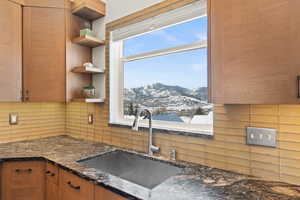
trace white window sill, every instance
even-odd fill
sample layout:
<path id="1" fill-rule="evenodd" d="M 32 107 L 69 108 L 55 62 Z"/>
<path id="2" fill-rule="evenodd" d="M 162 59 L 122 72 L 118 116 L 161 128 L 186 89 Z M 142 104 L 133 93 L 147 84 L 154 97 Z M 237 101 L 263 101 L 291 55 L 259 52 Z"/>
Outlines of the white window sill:
<path id="1" fill-rule="evenodd" d="M 208 139 L 212 139 L 213 137 L 213 130 L 211 129 L 203 130 L 187 128 L 180 128 L 180 124 L 165 125 L 161 125 L 165 123 L 160 123 L 158 126 L 155 120 L 153 124 L 152 122 L 153 127 L 153 131 L 165 134 L 177 135 L 186 136 L 196 137 Z M 127 128 L 131 128 L 133 123 L 129 120 L 121 120 L 117 122 L 112 122 L 108 123 L 112 126 L 115 126 Z M 149 126 L 147 122 L 144 122 L 140 123 L 140 130 L 143 131 L 147 131 L 149 127 Z"/>

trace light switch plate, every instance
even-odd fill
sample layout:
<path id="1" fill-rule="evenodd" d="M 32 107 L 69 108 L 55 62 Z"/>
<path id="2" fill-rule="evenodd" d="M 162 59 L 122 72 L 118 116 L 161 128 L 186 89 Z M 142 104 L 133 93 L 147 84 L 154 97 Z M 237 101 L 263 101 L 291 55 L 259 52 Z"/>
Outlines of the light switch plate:
<path id="1" fill-rule="evenodd" d="M 9 116 L 9 124 L 12 125 L 17 125 L 18 123 L 18 114 L 16 113 L 10 113 Z"/>
<path id="2" fill-rule="evenodd" d="M 248 127 L 246 128 L 247 136 L 247 144 L 250 145 L 256 145 L 270 147 L 276 147 L 277 145 L 277 131 L 276 129 L 266 128 Z"/>

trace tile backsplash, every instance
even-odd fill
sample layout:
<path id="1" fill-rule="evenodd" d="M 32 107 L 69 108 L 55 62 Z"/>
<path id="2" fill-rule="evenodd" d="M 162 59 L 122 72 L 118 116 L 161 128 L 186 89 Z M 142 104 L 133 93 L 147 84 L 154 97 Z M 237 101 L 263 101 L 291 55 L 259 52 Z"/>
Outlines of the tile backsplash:
<path id="1" fill-rule="evenodd" d="M 214 124 L 214 138 L 210 140 L 192 137 L 177 136 L 160 133 L 155 134 L 155 142 L 161 149 L 161 155 L 165 157 L 169 157 L 171 151 L 175 149 L 179 160 L 187 161 L 247 174 L 257 176 L 276 181 L 283 181 L 296 184 L 300 184 L 300 105 L 215 105 Z M 125 148 L 147 152 L 147 141 L 148 137 L 146 132 L 134 132 L 128 128 L 112 127 L 108 126 L 108 118 L 109 112 L 107 104 L 101 105 L 97 105 L 81 103 L 69 103 L 67 106 L 67 133 L 74 137 L 88 139 L 114 145 Z M 277 148 L 253 146 L 246 145 L 246 132 L 244 128 L 248 126 L 272 128 L 278 129 Z M 88 124 L 87 119 L 88 113 L 94 113 L 94 125 Z"/>
<path id="2" fill-rule="evenodd" d="M 44 137 L 65 134 L 65 103 L 0 103 L 0 143 L 17 141 Z M 18 113 L 18 125 L 9 125 L 9 113 Z"/>
<path id="3" fill-rule="evenodd" d="M 296 184 L 300 184 L 300 105 L 216 105 L 214 117 L 214 139 L 207 139 L 170 135 L 162 133 L 155 133 L 154 143 L 161 148 L 161 156 L 169 157 L 171 151 L 176 149 L 177 155 L 177 159 L 252 175 L 262 177 L 265 179 L 277 180 Z M 108 125 L 109 112 L 107 103 L 103 104 L 67 103 L 0 103 L 0 143 L 39 138 L 43 137 L 67 134 L 71 136 L 110 144 L 129 149 L 146 152 L 148 136 L 146 132 L 135 132 L 128 128 L 112 127 Z M 277 148 L 272 148 L 246 145 L 246 136 L 245 127 L 249 126 L 273 128 L 278 129 Z M 19 125 L 9 125 L 9 113 L 19 113 Z M 88 116 L 91 112 L 94 116 L 94 124 L 88 124 Z"/>

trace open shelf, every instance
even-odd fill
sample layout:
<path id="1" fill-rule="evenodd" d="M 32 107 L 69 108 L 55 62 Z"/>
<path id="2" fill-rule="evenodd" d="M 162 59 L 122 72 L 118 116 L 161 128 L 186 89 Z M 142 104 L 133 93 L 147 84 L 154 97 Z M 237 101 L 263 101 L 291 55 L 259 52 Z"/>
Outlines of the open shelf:
<path id="1" fill-rule="evenodd" d="M 75 102 L 79 102 L 92 103 L 102 103 L 106 100 L 103 98 L 76 98 L 71 101 Z"/>
<path id="2" fill-rule="evenodd" d="M 104 2 L 97 0 L 82 0 L 80 1 L 75 1 L 73 4 L 72 8 L 72 12 L 73 14 L 88 20 L 91 21 L 98 19 L 106 15 L 106 6 Z"/>
<path id="3" fill-rule="evenodd" d="M 88 35 L 84 35 L 73 39 L 73 43 L 74 43 L 84 46 L 92 48 L 100 46 L 105 44 L 105 41 L 104 40 L 100 40 L 94 37 Z"/>
<path id="4" fill-rule="evenodd" d="M 93 67 L 88 67 L 81 66 L 77 67 L 74 67 L 71 71 L 75 73 L 79 73 L 94 74 L 101 74 L 105 73 L 105 71 L 101 69 Z"/>

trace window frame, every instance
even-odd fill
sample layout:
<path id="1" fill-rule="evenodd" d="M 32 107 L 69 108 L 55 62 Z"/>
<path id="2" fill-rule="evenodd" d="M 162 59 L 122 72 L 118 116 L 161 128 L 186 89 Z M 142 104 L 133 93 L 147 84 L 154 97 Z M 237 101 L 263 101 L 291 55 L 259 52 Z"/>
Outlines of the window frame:
<path id="1" fill-rule="evenodd" d="M 109 78 L 110 86 L 110 104 L 115 106 L 110 106 L 109 115 L 109 124 L 130 126 L 132 125 L 132 121 L 123 117 L 124 111 L 123 103 L 124 91 L 124 64 L 127 62 L 138 60 L 179 53 L 180 53 L 207 48 L 207 57 L 208 69 L 209 67 L 209 39 L 190 43 L 169 48 L 165 48 L 157 50 L 139 54 L 131 55 L 127 57 L 123 57 L 123 41 L 130 38 L 128 38 L 118 41 L 114 41 L 112 32 L 110 32 L 110 74 Z M 213 125 L 211 124 L 210 128 L 206 130 L 200 127 L 201 125 L 194 124 L 190 124 L 153 120 L 153 128 L 163 130 L 180 132 L 201 134 L 208 135 L 213 135 Z M 144 34 L 150 33 L 156 31 L 197 19 L 203 17 L 209 17 L 206 15 L 199 15 L 199 17 L 195 17 L 188 20 L 183 21 L 179 21 L 175 24 L 173 24 L 143 33 Z M 148 124 L 147 120 L 142 120 L 140 125 L 144 128 L 148 128 Z M 207 75 L 209 80 L 209 68 Z M 131 36 L 136 37 L 140 35 Z M 208 82 L 208 88 L 209 86 L 209 81 Z M 209 27 L 208 30 L 209 33 Z"/>

